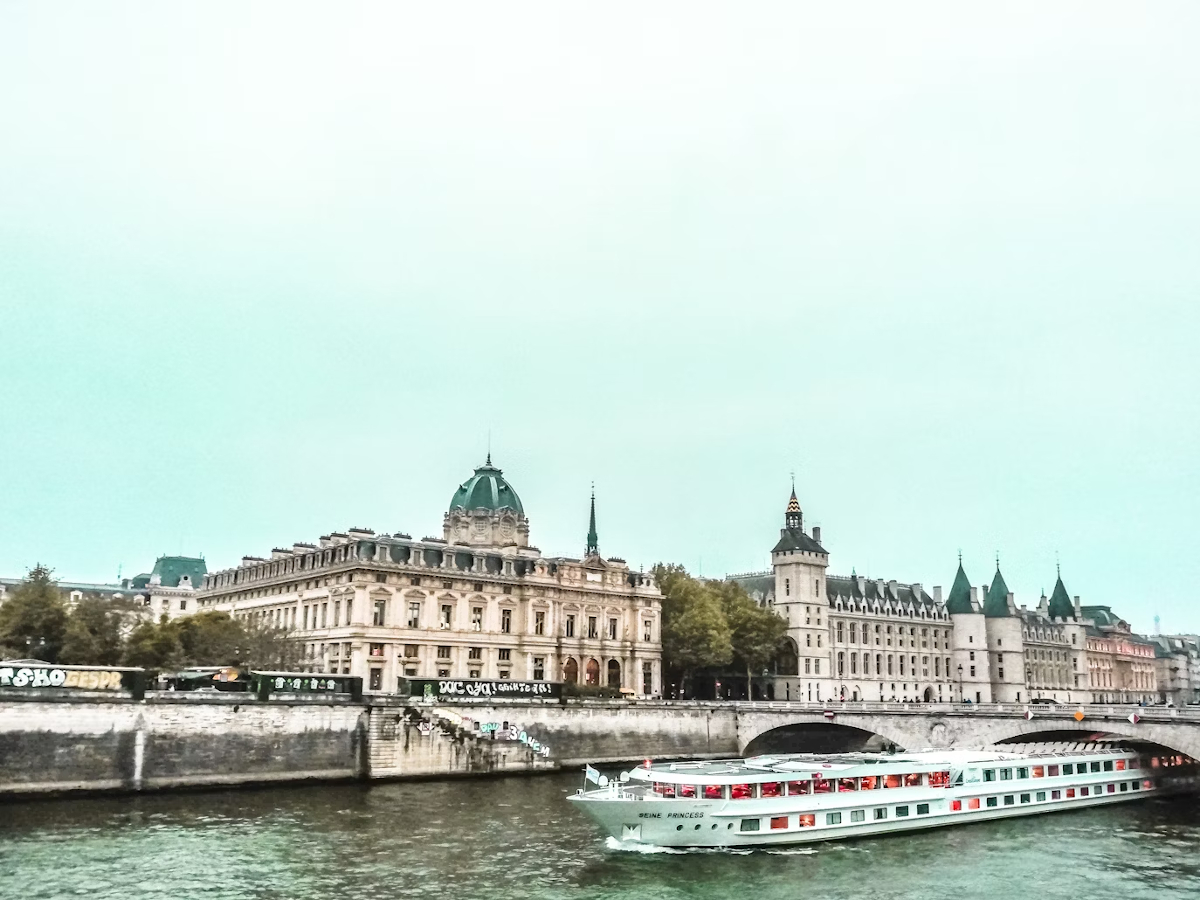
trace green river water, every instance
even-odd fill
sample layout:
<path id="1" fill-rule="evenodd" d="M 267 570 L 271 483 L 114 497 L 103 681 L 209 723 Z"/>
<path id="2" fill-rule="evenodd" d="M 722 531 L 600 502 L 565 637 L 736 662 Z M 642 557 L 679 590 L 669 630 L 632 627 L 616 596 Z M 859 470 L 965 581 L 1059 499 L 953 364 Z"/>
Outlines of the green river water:
<path id="1" fill-rule="evenodd" d="M 264 900 L 403 898 L 600 898 L 604 900 L 849 898 L 1033 900 L 1111 898 L 1200 899 L 1200 804 L 1195 797 L 1154 799 L 1111 807 L 944 829 L 910 835 L 769 851 L 637 852 L 615 848 L 564 798 L 581 783 L 578 774 L 451 781 L 281 788 L 114 798 L 7 803 L 0 807 L 0 899 L 81 898 L 96 900 L 195 900 L 221 898 Z"/>

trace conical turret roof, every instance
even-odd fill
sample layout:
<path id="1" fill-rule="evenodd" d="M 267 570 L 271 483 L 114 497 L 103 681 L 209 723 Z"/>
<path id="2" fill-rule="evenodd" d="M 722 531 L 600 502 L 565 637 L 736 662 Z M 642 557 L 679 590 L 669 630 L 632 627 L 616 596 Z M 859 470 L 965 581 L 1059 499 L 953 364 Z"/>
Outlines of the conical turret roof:
<path id="1" fill-rule="evenodd" d="M 1059 576 L 1048 605 L 1048 615 L 1052 618 L 1071 619 L 1074 615 L 1074 606 L 1068 595 L 1060 575 Z"/>
<path id="2" fill-rule="evenodd" d="M 945 604 L 947 612 L 951 614 L 973 613 L 970 594 L 971 588 L 969 580 L 964 571 L 960 557 L 957 573 Z"/>
<path id="3" fill-rule="evenodd" d="M 1009 590 L 997 564 L 996 572 L 991 585 L 988 590 L 987 597 L 984 607 L 984 614 L 989 617 L 1004 617 L 1009 615 L 1007 600 Z"/>

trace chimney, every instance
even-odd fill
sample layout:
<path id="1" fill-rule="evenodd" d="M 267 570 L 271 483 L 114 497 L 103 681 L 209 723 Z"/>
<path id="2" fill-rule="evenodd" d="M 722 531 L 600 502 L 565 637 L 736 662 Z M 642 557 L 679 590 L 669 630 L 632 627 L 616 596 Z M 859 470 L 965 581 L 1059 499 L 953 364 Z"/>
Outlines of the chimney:
<path id="1" fill-rule="evenodd" d="M 940 586 L 934 586 L 932 589 L 933 597 L 936 603 L 940 604 L 943 602 L 942 587 Z"/>
<path id="2" fill-rule="evenodd" d="M 821 544 L 821 526 L 813 526 L 812 531 L 812 538 L 816 543 Z"/>
<path id="3" fill-rule="evenodd" d="M 914 583 L 910 585 L 915 602 L 921 602 L 924 592 L 922 584 L 918 583 Z"/>
<path id="4" fill-rule="evenodd" d="M 865 595 L 865 576 L 857 576 L 857 589 L 859 594 Z"/>
<path id="5" fill-rule="evenodd" d="M 1016 615 L 1017 609 L 1015 602 L 1015 594 L 1010 591 L 1007 595 L 1006 600 L 1008 612 L 1012 615 Z"/>
<path id="6" fill-rule="evenodd" d="M 979 599 L 979 593 L 981 589 L 985 596 L 986 594 L 986 587 L 980 589 L 973 586 L 970 589 L 970 601 L 972 610 L 978 612 L 981 607 L 981 603 Z"/>
<path id="7" fill-rule="evenodd" d="M 1080 597 L 1077 594 L 1074 598 L 1074 609 L 1075 617 L 1077 620 L 1082 618 Z"/>

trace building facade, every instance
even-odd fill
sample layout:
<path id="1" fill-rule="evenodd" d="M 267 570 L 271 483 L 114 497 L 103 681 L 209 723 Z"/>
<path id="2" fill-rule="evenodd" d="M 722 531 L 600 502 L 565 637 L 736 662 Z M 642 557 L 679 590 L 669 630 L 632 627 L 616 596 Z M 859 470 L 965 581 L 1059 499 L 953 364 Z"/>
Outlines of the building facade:
<path id="1" fill-rule="evenodd" d="M 317 543 L 274 549 L 269 558 L 243 557 L 241 565 L 205 576 L 194 611 L 223 610 L 240 619 L 285 628 L 304 644 L 306 669 L 362 676 L 369 691 L 395 691 L 402 677 L 473 678 L 558 681 L 616 688 L 647 697 L 661 692 L 661 595 L 651 575 L 631 571 L 623 560 L 600 556 L 593 495 L 586 550 L 582 558 L 546 557 L 529 544 L 529 523 L 519 497 L 489 457 L 455 492 L 443 520 L 443 537 L 415 540 L 406 534 L 380 534 L 361 528 L 325 535 Z"/>
<path id="2" fill-rule="evenodd" d="M 1078 597 L 1071 601 L 1059 572 L 1051 598 L 1042 596 L 1037 608 L 1018 607 L 998 564 L 990 586 L 973 587 L 960 562 L 950 591 L 944 601 L 940 586 L 927 593 L 921 584 L 828 574 L 829 558 L 819 527 L 806 532 L 794 488 L 785 512 L 784 528 L 771 554 L 772 571 L 733 576 L 761 605 L 770 607 L 788 622 L 787 645 L 781 650 L 774 680 L 774 698 L 819 702 L 831 700 L 885 700 L 929 702 L 1152 702 L 1156 693 L 1154 647 L 1138 637 L 1106 607 L 1083 607 Z"/>

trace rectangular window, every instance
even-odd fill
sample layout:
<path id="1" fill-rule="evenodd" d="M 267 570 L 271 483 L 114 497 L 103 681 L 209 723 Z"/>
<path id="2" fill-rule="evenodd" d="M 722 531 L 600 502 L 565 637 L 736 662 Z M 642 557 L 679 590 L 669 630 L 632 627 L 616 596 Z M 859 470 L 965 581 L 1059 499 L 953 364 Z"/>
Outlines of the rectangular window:
<path id="1" fill-rule="evenodd" d="M 1129 785 L 1131 790 L 1136 791 L 1140 789 L 1140 782 L 1136 781 L 1132 781 Z"/>
<path id="2" fill-rule="evenodd" d="M 417 658 L 419 655 L 419 646 L 407 644 L 404 647 L 404 654 L 406 658 Z"/>
<path id="3" fill-rule="evenodd" d="M 648 642 L 652 641 L 652 620 L 643 620 L 643 641 Z"/>
<path id="4" fill-rule="evenodd" d="M 984 782 L 991 782 L 996 780 L 995 771 L 996 770 L 988 769 L 983 770 Z"/>
<path id="5" fill-rule="evenodd" d="M 409 628 L 416 628 L 420 627 L 420 614 L 421 604 L 418 602 L 409 602 L 409 614 L 407 624 Z"/>
<path id="6" fill-rule="evenodd" d="M 321 628 L 327 628 L 327 623 L 328 603 L 321 603 Z"/>
<path id="7" fill-rule="evenodd" d="M 1062 799 L 1062 795 L 1061 790 L 1052 790 L 1051 793 L 1051 800 L 1058 800 Z"/>
<path id="8" fill-rule="evenodd" d="M 789 796 L 809 794 L 810 782 L 806 781 L 789 781 L 787 784 L 787 795 Z"/>
<path id="9" fill-rule="evenodd" d="M 511 648 L 501 648 L 498 652 L 499 661 L 505 662 L 506 661 L 511 661 Z"/>
<path id="10" fill-rule="evenodd" d="M 1062 764 L 1062 771 L 1064 775 L 1069 775 L 1073 774 L 1073 764 Z"/>
<path id="11" fill-rule="evenodd" d="M 1004 798 L 1004 805 L 1015 805 L 1015 795 L 1006 795 Z"/>
<path id="12" fill-rule="evenodd" d="M 1044 802 L 1046 799 L 1046 792 L 1042 791 L 1036 793 L 1036 798 L 1038 802 Z"/>
<path id="13" fill-rule="evenodd" d="M 371 643 L 369 651 L 370 656 L 375 657 L 380 657 L 384 656 L 384 645 L 381 643 Z"/>
<path id="14" fill-rule="evenodd" d="M 1105 760 L 1103 763 L 1103 771 L 1114 771 L 1114 762 L 1111 760 Z"/>
<path id="15" fill-rule="evenodd" d="M 921 804 L 917 804 L 916 809 L 916 815 L 925 815 L 929 813 L 929 803 L 923 803 Z"/>
<path id="16" fill-rule="evenodd" d="M 875 808 L 873 811 L 873 819 L 877 821 L 880 820 L 885 820 L 887 817 L 887 808 Z"/>
<path id="17" fill-rule="evenodd" d="M 1007 768 L 999 770 L 999 776 L 1000 780 L 1011 780 L 1012 776 L 1012 770 Z"/>
<path id="18" fill-rule="evenodd" d="M 545 680 L 545 661 L 544 657 L 534 657 L 533 662 L 533 679 L 536 681 L 541 681 Z"/>
<path id="19" fill-rule="evenodd" d="M 732 800 L 749 799 L 754 799 L 754 792 L 752 784 L 735 784 L 731 786 L 730 795 Z"/>
<path id="20" fill-rule="evenodd" d="M 438 646 L 437 651 L 437 659 L 442 660 L 449 660 L 451 657 L 451 646 Z"/>
<path id="21" fill-rule="evenodd" d="M 450 629 L 452 622 L 452 615 L 453 609 L 452 605 L 444 604 L 440 608 L 440 627 L 443 629 Z"/>
<path id="22" fill-rule="evenodd" d="M 1117 771 L 1124 771 L 1126 768 L 1126 761 L 1123 759 L 1118 759 L 1115 763 L 1115 767 Z"/>
<path id="23" fill-rule="evenodd" d="M 724 795 L 723 785 L 705 785 L 703 788 L 703 794 L 705 799 L 723 799 Z"/>
<path id="24" fill-rule="evenodd" d="M 951 801 L 951 811 L 962 811 L 962 800 L 955 800 Z"/>
<path id="25" fill-rule="evenodd" d="M 382 668 L 371 668 L 369 671 L 369 689 L 373 691 L 381 690 L 382 686 Z"/>
<path id="26" fill-rule="evenodd" d="M 565 637 L 574 637 L 575 633 L 575 615 L 570 614 L 566 616 L 565 625 Z"/>
<path id="27" fill-rule="evenodd" d="M 478 632 L 482 630 L 483 607 L 473 606 L 471 613 L 471 624 L 472 630 Z"/>
<path id="28" fill-rule="evenodd" d="M 842 816 L 841 812 L 831 812 L 826 814 L 826 825 L 837 825 L 842 823 Z"/>
<path id="29" fill-rule="evenodd" d="M 374 602 L 373 621 L 373 625 L 378 626 L 382 626 L 386 624 L 386 600 L 378 600 Z"/>
<path id="30" fill-rule="evenodd" d="M 1017 779 L 1027 779 L 1029 776 L 1029 769 L 1026 767 L 1021 767 L 1017 769 Z"/>
<path id="31" fill-rule="evenodd" d="M 1032 766 L 1032 776 L 1035 778 L 1041 778 L 1045 776 L 1045 770 L 1043 766 Z"/>
<path id="32" fill-rule="evenodd" d="M 1020 801 L 1022 804 L 1031 802 L 1031 795 L 1028 793 L 1024 793 L 1020 795 Z"/>
<path id="33" fill-rule="evenodd" d="M 895 809 L 895 815 L 898 817 L 907 817 L 909 814 L 909 807 L 906 805 L 902 806 L 897 806 Z"/>
<path id="34" fill-rule="evenodd" d="M 783 796 L 783 782 L 765 782 L 760 785 L 760 797 L 765 798 L 771 798 Z"/>
<path id="35" fill-rule="evenodd" d="M 1090 772 L 1100 772 L 1100 764 L 1097 760 L 1090 763 Z"/>
<path id="36" fill-rule="evenodd" d="M 608 622 L 608 638 L 611 640 L 616 640 L 617 636 L 617 629 L 618 619 L 609 617 Z"/>
<path id="37" fill-rule="evenodd" d="M 1119 788 L 1121 792 L 1127 791 L 1128 787 L 1128 783 L 1126 782 L 1119 783 Z"/>
<path id="38" fill-rule="evenodd" d="M 543 635 L 545 632 L 545 611 L 535 611 L 534 633 L 537 635 Z"/>
<path id="39" fill-rule="evenodd" d="M 450 668 L 437 668 L 437 676 L 440 678 L 446 678 L 450 677 Z"/>
<path id="40" fill-rule="evenodd" d="M 408 666 L 410 667 L 405 667 L 404 672 L 406 677 L 413 677 L 417 675 L 417 668 L 414 666 Z M 349 670 L 344 668 L 344 672 L 348 674 Z"/>
<path id="41" fill-rule="evenodd" d="M 851 822 L 863 822 L 865 819 L 865 810 L 851 810 Z"/>
<path id="42" fill-rule="evenodd" d="M 771 817 L 770 822 L 770 827 L 772 830 L 785 829 L 789 826 L 789 817 L 785 815 L 786 816 L 781 816 Z"/>
<path id="43" fill-rule="evenodd" d="M 596 639 L 598 636 L 597 617 L 593 616 L 588 617 L 588 624 L 587 637 L 590 639 Z"/>
<path id="44" fill-rule="evenodd" d="M 1110 793 L 1115 793 L 1115 785 L 1113 784 L 1108 784 L 1107 787 L 1107 792 Z"/>
<path id="45" fill-rule="evenodd" d="M 1059 776 L 1060 772 L 1060 767 L 1057 765 L 1048 765 L 1048 777 L 1055 777 Z"/>
<path id="46" fill-rule="evenodd" d="M 1076 797 L 1076 790 L 1073 788 L 1068 788 L 1066 791 L 1066 796 L 1068 799 Z"/>
<path id="47" fill-rule="evenodd" d="M 971 798 L 968 802 L 968 809 L 972 810 L 976 810 L 980 808 L 980 798 Z"/>
<path id="48" fill-rule="evenodd" d="M 1089 787 L 1084 786 L 1079 789 L 1079 793 L 1080 797 L 1085 797 L 1089 796 Z"/>
<path id="49" fill-rule="evenodd" d="M 511 633 L 512 627 L 512 609 L 503 609 L 501 612 L 501 632 L 506 634 Z"/>
<path id="50" fill-rule="evenodd" d="M 335 601 L 333 605 L 333 621 L 332 623 L 335 627 L 341 624 L 340 619 L 341 601 Z"/>
<path id="51" fill-rule="evenodd" d="M 998 807 L 998 797 L 993 796 L 986 798 L 986 807 Z"/>
<path id="52" fill-rule="evenodd" d="M 468 650 L 468 660 L 482 660 L 482 647 L 470 647 Z"/>
<path id="53" fill-rule="evenodd" d="M 811 827 L 815 826 L 815 815 L 811 814 L 803 814 L 798 817 L 799 827 Z"/>
<path id="54" fill-rule="evenodd" d="M 740 823 L 740 832 L 756 832 L 760 830 L 760 820 L 756 818 L 754 819 L 742 819 Z"/>

